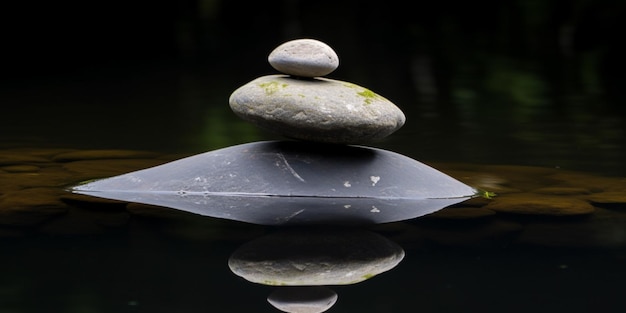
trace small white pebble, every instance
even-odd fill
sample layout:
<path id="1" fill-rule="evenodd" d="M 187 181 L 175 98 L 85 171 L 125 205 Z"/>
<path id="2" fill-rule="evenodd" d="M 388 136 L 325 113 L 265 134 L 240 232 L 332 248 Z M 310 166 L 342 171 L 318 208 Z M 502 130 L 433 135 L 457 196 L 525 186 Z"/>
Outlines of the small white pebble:
<path id="1" fill-rule="evenodd" d="M 286 42 L 274 49 L 269 55 L 268 60 L 271 66 L 275 69 L 285 74 L 303 77 L 316 77 L 328 75 L 338 67 L 339 61 L 338 57 L 334 50 L 326 44 L 320 41 L 312 39 L 299 39 Z"/>

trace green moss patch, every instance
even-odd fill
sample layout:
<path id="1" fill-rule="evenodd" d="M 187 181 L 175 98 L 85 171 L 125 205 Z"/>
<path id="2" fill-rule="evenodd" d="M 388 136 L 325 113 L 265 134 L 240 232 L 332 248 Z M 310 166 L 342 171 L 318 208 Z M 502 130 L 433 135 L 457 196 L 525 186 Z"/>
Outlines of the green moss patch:
<path id="1" fill-rule="evenodd" d="M 274 81 L 269 81 L 271 82 L 262 83 L 258 85 L 265 90 L 266 95 L 270 95 L 273 94 L 278 91 L 282 88 L 285 88 L 289 85 L 286 83 L 281 83 Z"/>

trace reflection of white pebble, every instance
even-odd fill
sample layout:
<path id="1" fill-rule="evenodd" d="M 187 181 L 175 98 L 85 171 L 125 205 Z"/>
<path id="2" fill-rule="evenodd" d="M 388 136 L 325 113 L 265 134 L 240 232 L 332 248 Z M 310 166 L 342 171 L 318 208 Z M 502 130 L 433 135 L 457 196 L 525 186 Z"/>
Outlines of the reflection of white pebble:
<path id="1" fill-rule="evenodd" d="M 372 206 L 372 210 L 371 208 L 370 212 L 375 213 L 380 213 L 380 210 L 374 206 Z"/>
<path id="2" fill-rule="evenodd" d="M 370 176 L 370 179 L 372 183 L 372 186 L 375 186 L 376 184 L 380 179 L 380 177 L 378 176 Z"/>
<path id="3" fill-rule="evenodd" d="M 326 287 L 320 286 L 307 286 L 305 287 L 281 287 L 268 296 L 267 300 L 274 307 L 284 312 L 305 313 L 311 313 L 324 312 L 334 305 L 337 300 L 338 296 L 334 291 Z"/>
<path id="4" fill-rule="evenodd" d="M 345 187 L 351 187 L 351 183 L 349 181 L 345 181 L 344 184 Z"/>
<path id="5" fill-rule="evenodd" d="M 303 77 L 315 77 L 324 76 L 334 71 L 339 66 L 339 60 L 337 55 L 331 47 L 320 41 L 312 39 L 300 39 L 289 41 L 279 46 L 270 53 L 268 60 L 271 66 L 275 69 L 285 74 Z"/>

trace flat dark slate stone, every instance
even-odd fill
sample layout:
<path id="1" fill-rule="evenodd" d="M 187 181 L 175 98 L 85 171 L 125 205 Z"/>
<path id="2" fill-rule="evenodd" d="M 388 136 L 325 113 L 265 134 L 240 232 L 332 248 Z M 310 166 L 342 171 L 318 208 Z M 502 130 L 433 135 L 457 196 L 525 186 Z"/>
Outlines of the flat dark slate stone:
<path id="1" fill-rule="evenodd" d="M 266 225 L 335 223 L 348 224 L 363 224 L 382 223 L 415 218 L 476 196 L 476 190 L 422 163 L 397 153 L 375 148 L 322 144 L 292 141 L 273 141 L 243 144 L 196 155 L 155 167 L 72 187 L 71 192 L 104 198 L 162 206 L 209 216 Z"/>

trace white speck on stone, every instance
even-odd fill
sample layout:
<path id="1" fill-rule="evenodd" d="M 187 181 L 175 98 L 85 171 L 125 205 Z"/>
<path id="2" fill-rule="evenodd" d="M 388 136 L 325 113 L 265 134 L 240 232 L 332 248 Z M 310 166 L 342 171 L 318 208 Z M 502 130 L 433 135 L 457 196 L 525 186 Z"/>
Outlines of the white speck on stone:
<path id="1" fill-rule="evenodd" d="M 349 181 L 345 181 L 343 185 L 346 187 L 349 187 L 347 188 L 351 187 L 351 183 Z"/>
<path id="2" fill-rule="evenodd" d="M 344 208 L 348 209 L 351 208 L 351 205 L 347 204 L 348 205 L 344 205 Z"/>
<path id="3" fill-rule="evenodd" d="M 307 266 L 307 264 L 305 263 L 299 264 L 301 263 L 293 263 L 292 261 L 291 265 L 295 268 L 300 271 L 302 271 L 306 270 Z"/>
<path id="4" fill-rule="evenodd" d="M 288 169 L 291 174 L 296 178 L 302 182 L 306 182 L 305 181 L 290 165 L 287 160 L 282 153 L 277 153 L 278 156 L 282 161 L 286 169 Z M 280 165 L 277 161 L 277 166 L 281 166 Z"/>
<path id="5" fill-rule="evenodd" d="M 378 176 L 370 176 L 370 179 L 372 183 L 372 186 L 375 186 L 380 179 L 380 177 Z"/>
<path id="6" fill-rule="evenodd" d="M 370 212 L 375 213 L 380 213 L 380 210 L 374 206 L 372 206 L 372 210 L 371 208 Z"/>
<path id="7" fill-rule="evenodd" d="M 285 222 L 289 221 L 289 220 L 305 211 L 306 210 L 302 209 L 293 213 L 288 216 L 281 218 L 277 219 Z"/>
<path id="8" fill-rule="evenodd" d="M 199 176 L 194 178 L 194 182 L 199 183 L 207 183 L 207 178 L 205 177 L 201 177 Z"/>

